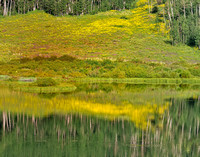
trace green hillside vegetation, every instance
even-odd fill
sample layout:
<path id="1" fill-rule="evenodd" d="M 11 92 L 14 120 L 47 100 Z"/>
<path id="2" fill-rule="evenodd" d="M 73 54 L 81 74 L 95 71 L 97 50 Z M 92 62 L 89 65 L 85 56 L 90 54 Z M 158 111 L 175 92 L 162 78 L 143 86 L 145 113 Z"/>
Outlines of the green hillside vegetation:
<path id="1" fill-rule="evenodd" d="M 69 16 L 56 17 L 41 11 L 34 11 L 27 14 L 0 18 L 0 75 L 7 75 L 18 78 L 21 77 L 61 77 L 65 79 L 72 78 L 89 78 L 93 77 L 104 78 L 183 78 L 200 77 L 200 52 L 197 47 L 191 47 L 184 45 L 180 45 L 172 46 L 169 34 L 169 28 L 164 27 L 166 22 L 162 16 L 164 5 L 158 5 L 158 13 L 149 13 L 149 6 L 145 4 L 147 1 L 139 1 L 136 8 L 132 10 L 127 10 L 119 11 L 113 10 L 96 14 L 97 15 Z"/>

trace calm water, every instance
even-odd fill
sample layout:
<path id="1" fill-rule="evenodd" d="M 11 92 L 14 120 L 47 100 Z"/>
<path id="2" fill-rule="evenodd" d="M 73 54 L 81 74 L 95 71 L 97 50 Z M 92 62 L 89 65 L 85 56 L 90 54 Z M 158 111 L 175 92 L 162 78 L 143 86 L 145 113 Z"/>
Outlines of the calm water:
<path id="1" fill-rule="evenodd" d="M 0 88 L 0 119 L 1 123 L 0 148 L 0 156 L 10 157 L 14 156 L 21 157 L 69 156 L 94 157 L 108 157 L 119 156 L 123 157 L 136 156 L 147 156 L 152 157 L 156 156 L 193 157 L 200 157 L 200 87 L 196 86 L 150 86 L 123 84 L 82 84 L 74 93 L 51 94 L 41 95 L 15 92 L 3 87 Z"/>

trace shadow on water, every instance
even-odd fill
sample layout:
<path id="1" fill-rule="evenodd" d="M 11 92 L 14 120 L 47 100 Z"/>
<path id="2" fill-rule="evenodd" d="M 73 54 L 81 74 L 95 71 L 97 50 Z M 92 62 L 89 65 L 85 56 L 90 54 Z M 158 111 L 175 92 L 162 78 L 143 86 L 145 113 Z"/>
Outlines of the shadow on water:
<path id="1" fill-rule="evenodd" d="M 55 93 L 41 93 L 37 95 L 41 98 L 43 98 L 50 99 L 55 97 L 59 94 Z"/>

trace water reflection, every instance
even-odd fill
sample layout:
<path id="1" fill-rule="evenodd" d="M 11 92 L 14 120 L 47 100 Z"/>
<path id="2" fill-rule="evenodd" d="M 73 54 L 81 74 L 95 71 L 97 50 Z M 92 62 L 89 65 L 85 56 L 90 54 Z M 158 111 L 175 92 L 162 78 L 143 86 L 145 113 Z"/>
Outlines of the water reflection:
<path id="1" fill-rule="evenodd" d="M 177 87 L 143 87 L 141 88 L 132 86 L 120 85 L 114 85 L 110 91 L 106 91 L 98 87 L 104 85 L 89 85 L 85 91 L 83 86 L 75 92 L 46 98 L 40 96 L 29 94 L 18 93 L 2 88 L 0 96 L 1 104 L 0 108 L 2 112 L 0 117 L 2 133 L 0 143 L 1 147 L 0 152 L 3 156 L 124 156 L 200 156 L 199 122 L 200 118 L 200 101 L 199 88 L 186 89 L 177 91 Z"/>

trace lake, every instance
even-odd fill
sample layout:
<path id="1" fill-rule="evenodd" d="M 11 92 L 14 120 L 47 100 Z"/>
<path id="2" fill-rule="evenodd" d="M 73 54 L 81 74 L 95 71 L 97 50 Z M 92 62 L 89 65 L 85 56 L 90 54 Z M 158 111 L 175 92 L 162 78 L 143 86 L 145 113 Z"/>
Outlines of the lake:
<path id="1" fill-rule="evenodd" d="M 196 86 L 182 85 L 178 86 L 118 84 L 77 84 L 78 88 L 73 92 L 69 93 L 51 94 L 34 94 L 18 92 L 4 87 L 0 87 L 0 119 L 1 123 L 0 148 L 0 152 L 1 156 L 9 157 L 13 156 L 22 157 L 51 157 L 65 156 L 98 157 L 110 157 L 117 156 L 122 157 L 137 156 L 158 157 L 162 156 L 171 157 L 196 157 L 200 156 L 200 86 Z"/>

